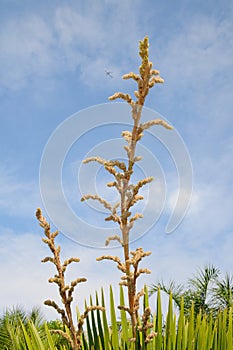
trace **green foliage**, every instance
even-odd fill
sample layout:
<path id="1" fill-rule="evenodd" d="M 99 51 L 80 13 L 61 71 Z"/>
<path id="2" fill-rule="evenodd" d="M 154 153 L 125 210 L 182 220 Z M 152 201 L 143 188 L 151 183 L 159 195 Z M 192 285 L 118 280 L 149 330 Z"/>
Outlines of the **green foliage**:
<path id="1" fill-rule="evenodd" d="M 205 269 L 199 269 L 196 274 L 194 274 L 192 278 L 188 279 L 187 288 L 183 285 L 179 284 L 179 285 L 172 281 L 166 285 L 163 281 L 153 284 L 150 289 L 150 295 L 157 292 L 159 289 L 169 295 L 172 293 L 173 300 L 178 308 L 181 309 L 181 302 L 183 299 L 184 307 L 184 312 L 187 317 L 193 304 L 195 316 L 198 314 L 201 308 L 203 313 L 211 314 L 212 313 L 216 314 L 220 308 L 221 309 L 232 307 L 233 283 L 233 277 L 228 274 L 227 273 L 224 279 L 220 279 L 220 270 L 212 265 L 203 267 Z"/>
<path id="2" fill-rule="evenodd" d="M 215 303 L 217 306 L 217 308 L 228 308 L 232 306 L 233 285 L 233 277 L 228 274 L 226 274 L 224 279 L 220 280 L 216 280 L 215 286 L 212 289 L 212 299 Z"/>
<path id="3" fill-rule="evenodd" d="M 157 335 L 149 342 L 145 342 L 145 335 L 138 327 L 137 332 L 136 342 L 131 342 L 132 330 L 131 323 L 125 310 L 121 310 L 117 313 L 115 307 L 115 302 L 112 288 L 110 287 L 109 297 L 110 315 L 109 321 L 105 312 L 91 310 L 91 311 L 86 319 L 87 323 L 82 338 L 82 350 L 89 350 L 154 350 L 233 350 L 232 307 L 219 310 L 218 314 L 214 316 L 203 313 L 201 309 L 198 314 L 195 315 L 194 302 L 189 311 L 189 317 L 185 316 L 184 309 L 184 301 L 182 298 L 179 315 L 174 311 L 172 294 L 170 294 L 167 313 L 162 315 L 162 304 L 159 289 L 157 293 L 156 311 L 153 317 L 153 330 L 147 329 L 147 335 L 154 331 Z M 39 323 L 37 322 L 38 318 L 31 320 L 21 309 L 9 311 L 0 319 L 0 349 L 7 350 L 71 350 L 70 344 L 64 342 L 64 338 L 58 338 L 56 334 L 51 333 L 52 328 L 56 325 L 65 331 L 62 324 L 58 321 Z M 96 305 L 99 305 L 99 300 L 101 300 L 101 306 L 106 306 L 104 294 L 102 289 L 100 296 L 96 293 Z M 146 287 L 144 291 L 143 311 L 148 306 L 148 295 Z M 123 288 L 120 286 L 120 304 L 124 305 L 124 298 Z M 141 317 L 137 326 L 141 326 Z M 6 329 L 7 327 L 8 337 L 6 337 Z M 92 305 L 92 297 L 90 300 Z M 163 324 L 163 319 L 166 320 Z"/>
<path id="4" fill-rule="evenodd" d="M 0 319 L 0 349 L 25 349 L 24 329 L 27 332 L 30 328 L 32 323 L 36 327 L 41 338 L 45 337 L 45 332 L 43 328 L 43 318 L 39 309 L 34 307 L 31 312 L 27 313 L 24 309 L 20 307 L 16 307 L 11 310 L 6 310 L 2 317 Z"/>
<path id="5" fill-rule="evenodd" d="M 112 328 L 111 337 L 111 341 L 113 349 L 113 350 L 117 350 L 119 348 L 118 343 L 118 326 L 116 318 L 116 314 L 115 310 L 114 299 L 112 288 L 110 285 L 110 307 L 111 325 L 111 330 Z"/>

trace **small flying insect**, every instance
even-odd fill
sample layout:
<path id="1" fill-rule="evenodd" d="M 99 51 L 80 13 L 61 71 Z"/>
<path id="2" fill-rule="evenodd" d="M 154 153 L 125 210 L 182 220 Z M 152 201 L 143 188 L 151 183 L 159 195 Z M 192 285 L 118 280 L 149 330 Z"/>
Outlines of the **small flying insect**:
<path id="1" fill-rule="evenodd" d="M 106 69 L 105 70 L 106 76 L 111 77 L 109 78 L 113 78 L 112 72 Z"/>

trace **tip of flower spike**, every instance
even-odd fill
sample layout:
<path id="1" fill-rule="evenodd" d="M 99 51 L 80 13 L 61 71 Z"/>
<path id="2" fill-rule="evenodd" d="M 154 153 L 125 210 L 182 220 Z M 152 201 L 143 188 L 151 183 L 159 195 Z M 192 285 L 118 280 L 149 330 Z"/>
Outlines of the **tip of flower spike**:
<path id="1" fill-rule="evenodd" d="M 143 59 L 146 56 L 148 56 L 149 40 L 148 36 L 145 36 L 143 40 L 139 41 L 139 54 Z"/>
<path id="2" fill-rule="evenodd" d="M 41 209 L 39 208 L 37 208 L 36 212 L 36 216 L 37 218 L 41 217 L 42 213 Z"/>
<path id="3" fill-rule="evenodd" d="M 149 41 L 149 38 L 147 34 L 143 39 L 139 41 L 140 45 L 148 45 Z"/>

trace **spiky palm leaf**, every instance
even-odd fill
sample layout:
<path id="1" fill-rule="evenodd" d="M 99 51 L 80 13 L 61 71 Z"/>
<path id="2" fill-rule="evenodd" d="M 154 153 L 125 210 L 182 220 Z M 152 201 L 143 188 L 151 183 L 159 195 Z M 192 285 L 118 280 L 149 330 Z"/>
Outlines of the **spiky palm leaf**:
<path id="1" fill-rule="evenodd" d="M 157 292 L 159 290 L 164 292 L 169 296 L 171 293 L 172 295 L 173 300 L 178 307 L 179 309 L 181 304 L 181 299 L 183 295 L 184 291 L 184 287 L 182 284 L 178 284 L 176 285 L 175 281 L 170 281 L 168 285 L 167 285 L 162 281 L 155 284 L 154 284 L 150 287 L 149 294 L 150 296 Z"/>
<path id="2" fill-rule="evenodd" d="M 193 277 L 188 280 L 188 284 L 190 288 L 193 293 L 193 297 L 194 307 L 195 313 L 198 313 L 201 308 L 203 312 L 209 312 L 211 307 L 209 302 L 211 299 L 211 282 L 216 283 L 218 277 L 220 273 L 219 269 L 212 265 L 206 265 L 203 269 L 199 268 L 197 272 Z"/>
<path id="3" fill-rule="evenodd" d="M 216 280 L 215 286 L 212 289 L 212 297 L 211 301 L 213 306 L 215 306 L 215 308 L 222 309 L 232 307 L 233 301 L 232 297 L 233 295 L 233 276 L 226 274 L 224 279 L 220 280 Z"/>
<path id="4" fill-rule="evenodd" d="M 210 286 L 212 282 L 216 282 L 220 272 L 218 268 L 214 267 L 213 265 L 209 265 L 204 267 L 204 269 L 199 269 L 196 274 L 192 275 L 194 276 L 188 280 L 188 288 L 185 289 L 184 285 L 180 284 L 176 284 L 174 281 L 170 281 L 167 286 L 163 281 L 152 285 L 150 289 L 150 295 L 154 294 L 159 289 L 169 295 L 172 293 L 173 300 L 180 310 L 181 304 L 181 300 L 183 297 L 184 303 L 184 312 L 187 316 L 193 303 L 194 311 L 195 315 L 198 314 L 200 309 L 205 312 L 209 312 L 211 308 L 207 300 L 210 296 L 211 290 Z"/>

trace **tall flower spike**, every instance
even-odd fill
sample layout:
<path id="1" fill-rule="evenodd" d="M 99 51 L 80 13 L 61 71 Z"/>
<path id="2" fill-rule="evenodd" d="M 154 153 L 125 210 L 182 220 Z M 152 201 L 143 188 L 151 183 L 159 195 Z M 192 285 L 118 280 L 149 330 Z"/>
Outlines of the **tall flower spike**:
<path id="1" fill-rule="evenodd" d="M 144 257 L 149 256 L 152 252 L 144 252 L 141 247 L 130 253 L 130 232 L 138 218 L 142 218 L 142 214 L 133 212 L 132 214 L 131 209 L 138 201 L 144 198 L 139 192 L 143 186 L 151 182 L 154 177 L 148 177 L 139 181 L 135 184 L 131 183 L 135 163 L 142 158 L 136 155 L 136 148 L 137 144 L 143 136 L 143 131 L 155 125 L 160 125 L 168 129 L 173 129 L 166 121 L 158 119 L 153 120 L 140 124 L 141 114 L 146 97 L 152 87 L 156 84 L 163 83 L 159 70 L 153 69 L 152 62 L 149 61 L 149 41 L 147 35 L 139 44 L 139 55 L 141 59 L 141 64 L 139 68 L 139 75 L 132 72 L 124 75 L 122 79 L 133 79 L 137 85 L 137 91 L 134 92 L 135 100 L 128 94 L 117 92 L 110 96 L 109 100 L 121 99 L 127 102 L 131 107 L 131 114 L 133 122 L 133 127 L 131 131 L 122 131 L 122 136 L 127 143 L 124 147 L 127 154 L 127 162 L 108 161 L 102 160 L 97 157 L 89 158 L 86 163 L 92 160 L 98 161 L 114 177 L 113 181 L 107 183 L 108 187 L 115 188 L 119 195 L 120 199 L 120 205 L 118 211 L 109 203 L 93 195 L 84 196 L 81 200 L 91 199 L 98 200 L 112 213 L 104 220 L 108 221 L 112 220 L 118 224 L 121 232 L 121 236 L 115 235 L 108 237 L 106 241 L 106 246 L 113 240 L 117 241 L 123 246 L 124 258 L 123 262 L 118 256 L 104 255 L 96 259 L 99 261 L 105 259 L 115 262 L 119 270 L 123 273 L 120 284 L 128 289 L 128 305 L 119 307 L 123 310 L 127 311 L 130 315 L 133 334 L 132 340 L 135 341 L 136 337 L 138 321 L 139 299 L 144 293 L 144 291 L 137 293 L 136 283 L 139 276 L 143 274 L 149 274 L 150 270 L 143 268 L 139 268 L 139 264 Z M 146 331 L 149 326 L 148 319 L 148 310 L 144 316 L 142 329 L 148 342 L 153 336 Z"/>

